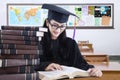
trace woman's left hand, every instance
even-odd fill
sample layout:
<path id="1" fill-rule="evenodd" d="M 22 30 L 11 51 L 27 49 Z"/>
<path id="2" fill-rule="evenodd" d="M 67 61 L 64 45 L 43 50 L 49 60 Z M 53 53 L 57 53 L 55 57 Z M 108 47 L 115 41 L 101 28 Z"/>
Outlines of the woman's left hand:
<path id="1" fill-rule="evenodd" d="M 95 68 L 92 68 L 88 69 L 88 71 L 90 75 L 90 76 L 101 77 L 102 75 L 102 71 L 99 69 Z"/>

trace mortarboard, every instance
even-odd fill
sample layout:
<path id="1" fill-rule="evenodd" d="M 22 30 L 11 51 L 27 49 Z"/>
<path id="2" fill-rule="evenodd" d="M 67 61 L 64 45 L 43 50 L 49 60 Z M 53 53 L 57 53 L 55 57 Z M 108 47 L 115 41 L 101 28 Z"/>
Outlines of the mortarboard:
<path id="1" fill-rule="evenodd" d="M 62 8 L 52 4 L 43 4 L 42 8 L 44 9 L 48 9 L 49 10 L 48 13 L 48 20 L 52 20 L 51 19 L 58 21 L 56 22 L 64 23 L 68 21 L 69 15 L 72 15 L 77 17 L 78 19 L 79 17 L 72 13 Z"/>

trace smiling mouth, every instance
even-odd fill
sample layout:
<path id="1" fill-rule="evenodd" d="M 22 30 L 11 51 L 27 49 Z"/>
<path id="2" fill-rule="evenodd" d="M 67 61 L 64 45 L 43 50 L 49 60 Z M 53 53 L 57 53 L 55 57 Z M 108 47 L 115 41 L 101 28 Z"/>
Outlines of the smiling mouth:
<path id="1" fill-rule="evenodd" d="M 58 32 L 54 32 L 55 35 L 56 33 L 56 35 L 60 33 Z"/>

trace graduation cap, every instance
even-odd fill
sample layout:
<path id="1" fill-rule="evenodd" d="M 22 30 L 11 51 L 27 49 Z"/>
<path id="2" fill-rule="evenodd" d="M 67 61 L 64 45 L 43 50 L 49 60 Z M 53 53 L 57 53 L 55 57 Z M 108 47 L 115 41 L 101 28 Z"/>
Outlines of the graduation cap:
<path id="1" fill-rule="evenodd" d="M 76 18 L 80 18 L 79 17 L 72 13 L 62 8 L 52 4 L 43 4 L 42 8 L 44 9 L 48 9 L 49 10 L 48 13 L 48 20 L 51 20 L 52 19 L 58 22 L 63 23 L 67 22 L 70 14 L 71 15 L 78 17 Z"/>

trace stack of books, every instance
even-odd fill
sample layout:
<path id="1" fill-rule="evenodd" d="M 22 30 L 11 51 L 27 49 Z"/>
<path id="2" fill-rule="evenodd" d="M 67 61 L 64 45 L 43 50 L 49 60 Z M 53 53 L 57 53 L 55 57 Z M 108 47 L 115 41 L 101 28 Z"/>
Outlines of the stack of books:
<path id="1" fill-rule="evenodd" d="M 27 27 L 11 26 L 1 26 L 0 35 L 0 80 L 32 80 L 37 80 L 37 72 L 35 71 L 35 67 L 40 64 L 40 60 L 39 55 L 40 55 L 43 53 L 42 49 L 41 40 L 42 36 L 43 38 L 44 32 L 47 32 L 47 30 L 46 28 L 38 27 Z"/>

